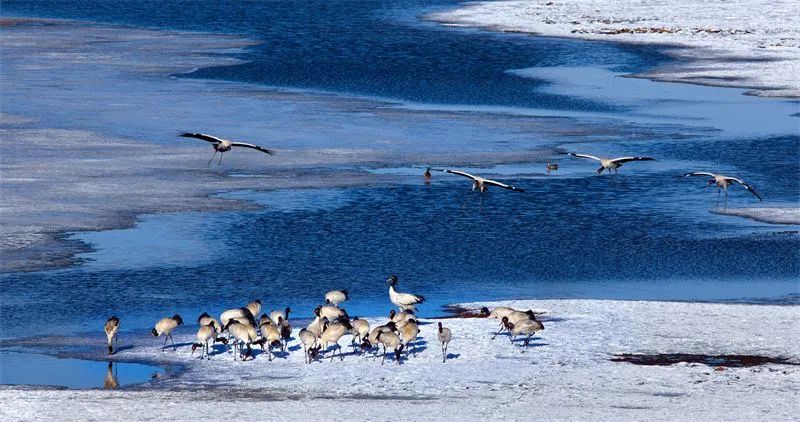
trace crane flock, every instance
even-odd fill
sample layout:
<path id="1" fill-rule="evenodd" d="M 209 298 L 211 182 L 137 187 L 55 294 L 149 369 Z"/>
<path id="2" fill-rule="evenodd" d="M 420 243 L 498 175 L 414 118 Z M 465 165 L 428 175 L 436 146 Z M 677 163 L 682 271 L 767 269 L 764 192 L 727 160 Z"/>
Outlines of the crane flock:
<path id="1" fill-rule="evenodd" d="M 289 321 L 290 308 L 263 313 L 257 320 L 254 315 L 261 311 L 261 301 L 254 300 L 242 307 L 228 309 L 221 313 L 219 320 L 205 311 L 197 319 L 196 341 L 191 344 L 191 357 L 199 349 L 199 360 L 210 360 L 213 355 L 230 352 L 234 361 L 250 361 L 256 358 L 255 347 L 260 348 L 270 362 L 280 354 L 287 357 L 289 341 L 296 340 L 302 347 L 305 362 L 309 364 L 325 358 L 332 362 L 337 358 L 342 361 L 346 355 L 344 347 L 352 349 L 347 355 L 371 356 L 373 361 L 380 357 L 382 366 L 389 355 L 397 365 L 412 355 L 416 357 L 422 343 L 418 342 L 422 331 L 415 307 L 425 300 L 419 295 L 395 292 L 394 288 L 398 283 L 398 277 L 394 274 L 387 279 L 390 283 L 390 300 L 398 309 L 391 309 L 385 322 L 372 327 L 367 320 L 357 317 L 351 318 L 345 309 L 339 306 L 351 298 L 344 290 L 331 290 L 325 294 L 326 305 L 316 306 L 310 323 L 293 335 L 294 329 Z M 494 339 L 502 330 L 506 330 L 513 344 L 517 335 L 526 337 L 521 347 L 528 347 L 530 339 L 545 328 L 532 310 L 522 311 L 499 307 L 490 312 L 484 307 L 480 313 L 482 317 L 501 320 L 500 330 L 490 338 Z M 178 348 L 172 338 L 172 333 L 184 324 L 182 317 L 178 314 L 158 320 L 151 331 L 154 337 L 165 337 L 161 352 L 171 346 L 175 352 Z M 442 364 L 448 360 L 448 348 L 453 338 L 453 331 L 438 321 L 435 333 L 440 345 Z M 106 321 L 104 328 L 108 340 L 109 354 L 113 354 L 112 344 L 116 343 L 121 320 L 115 315 Z M 343 344 L 342 339 L 349 336 L 351 340 Z M 222 345 L 223 350 L 214 347 L 218 342 Z"/>

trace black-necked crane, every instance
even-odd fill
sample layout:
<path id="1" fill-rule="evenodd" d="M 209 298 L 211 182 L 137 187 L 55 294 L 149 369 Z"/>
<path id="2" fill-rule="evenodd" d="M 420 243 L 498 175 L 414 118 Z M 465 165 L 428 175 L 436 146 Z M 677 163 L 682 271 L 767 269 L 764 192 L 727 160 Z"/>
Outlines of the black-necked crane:
<path id="1" fill-rule="evenodd" d="M 606 170 L 610 173 L 612 170 L 617 174 L 617 169 L 626 163 L 634 161 L 655 161 L 655 159 L 651 157 L 633 156 L 629 156 L 610 159 L 608 158 L 603 158 L 586 154 L 579 154 L 570 152 L 568 155 L 575 157 L 595 160 L 601 162 L 601 167 L 597 169 L 597 173 L 600 174 Z"/>
<path id="2" fill-rule="evenodd" d="M 405 321 L 404 326 L 400 330 L 401 341 L 405 350 L 407 355 L 410 351 L 410 343 L 415 341 L 419 334 L 419 327 L 417 321 L 414 319 L 410 319 Z M 416 356 L 416 346 L 413 347 L 414 356 Z"/>
<path id="3" fill-rule="evenodd" d="M 332 362 L 337 350 L 338 350 L 341 361 L 345 357 L 342 353 L 339 341 L 345 334 L 352 334 L 352 330 L 353 328 L 348 319 L 344 318 L 334 323 L 327 325 L 319 338 L 319 344 L 323 353 L 327 350 L 329 344 L 333 343 L 333 350 L 331 356 L 331 360 Z"/>
<path id="4" fill-rule="evenodd" d="M 303 345 L 304 351 L 304 361 L 307 363 L 311 363 L 312 352 L 317 346 L 317 335 L 311 331 L 307 329 L 301 329 L 298 335 L 300 341 Z"/>
<path id="5" fill-rule="evenodd" d="M 253 314 L 250 308 L 254 309 L 255 309 L 255 305 L 250 307 L 251 308 L 246 307 L 229 309 L 223 312 L 220 316 L 220 321 L 223 327 L 223 331 L 225 331 L 224 327 L 226 326 L 231 319 L 238 318 L 243 318 L 249 320 L 251 325 L 256 326 L 256 322 L 254 316 L 258 314 Z M 251 302 L 252 305 L 256 302 Z M 260 304 L 259 307 L 260 310 Z"/>
<path id="6" fill-rule="evenodd" d="M 233 147 L 241 147 L 254 149 L 267 154 L 271 156 L 275 154 L 274 150 L 267 149 L 257 145 L 248 143 L 232 141 L 205 134 L 184 132 L 178 136 L 200 139 L 212 143 L 214 150 L 213 154 L 207 165 L 210 165 L 213 160 L 215 155 L 219 152 L 220 156 L 218 165 L 221 165 L 222 155 L 225 152 L 229 151 Z"/>
<path id="7" fill-rule="evenodd" d="M 395 323 L 399 331 L 401 331 L 409 320 L 413 320 L 417 318 L 416 317 L 413 310 L 405 310 L 398 312 L 391 310 L 389 314 L 389 320 Z"/>
<path id="8" fill-rule="evenodd" d="M 507 314 L 501 318 L 501 329 L 492 336 L 492 340 L 504 330 L 502 329 L 508 329 L 508 323 L 517 324 L 523 321 L 528 320 L 535 320 L 535 314 L 532 310 L 522 311 L 516 311 L 516 310 Z"/>
<path id="9" fill-rule="evenodd" d="M 708 185 L 716 185 L 718 191 L 717 206 L 719 205 L 720 195 L 724 189 L 725 195 L 724 203 L 726 210 L 727 206 L 728 188 L 732 183 L 737 183 L 743 187 L 755 196 L 761 201 L 763 201 L 762 197 L 756 192 L 754 188 L 741 179 L 708 172 L 692 172 L 684 175 L 684 177 L 697 176 L 703 176 L 712 177 L 708 181 Z"/>
<path id="10" fill-rule="evenodd" d="M 320 316 L 317 312 L 315 319 L 305 328 L 314 334 L 318 339 L 324 329 L 325 324 L 327 324 L 328 320 L 327 318 Z"/>
<path id="11" fill-rule="evenodd" d="M 326 318 L 330 321 L 333 321 L 339 319 L 350 319 L 345 309 L 337 306 L 331 305 L 325 305 L 323 306 L 318 306 L 314 311 L 315 314 Z"/>
<path id="12" fill-rule="evenodd" d="M 120 325 L 120 321 L 118 317 L 112 315 L 106 322 L 104 326 L 104 330 L 107 337 L 107 342 L 109 355 L 113 354 L 113 345 L 117 340 L 117 335 Z"/>
<path id="13" fill-rule="evenodd" d="M 248 323 L 244 323 L 235 318 L 231 318 L 223 327 L 223 331 L 227 330 L 233 336 L 233 350 L 234 360 L 238 360 L 238 356 L 241 350 L 241 344 L 243 344 L 247 347 L 247 351 L 241 360 L 247 360 L 247 357 L 252 356 L 251 344 L 264 344 L 262 343 L 257 343 L 258 337 L 255 327 Z"/>
<path id="14" fill-rule="evenodd" d="M 491 313 L 487 307 L 482 307 L 479 314 L 487 318 L 494 319 L 500 319 L 505 316 L 515 311 L 515 309 L 509 307 L 501 306 L 492 308 Z"/>
<path id="15" fill-rule="evenodd" d="M 326 304 L 337 306 L 341 303 L 347 301 L 349 298 L 347 290 L 331 290 L 325 294 L 325 298 Z"/>
<path id="16" fill-rule="evenodd" d="M 438 324 L 438 331 L 437 335 L 439 342 L 440 340 L 442 354 L 443 364 L 446 360 L 448 346 L 452 339 L 452 333 L 450 329 L 443 326 L 440 321 Z"/>
<path id="17" fill-rule="evenodd" d="M 377 342 L 383 345 L 383 355 L 381 365 L 383 365 L 385 360 L 386 354 L 388 349 L 393 350 L 395 356 L 396 364 L 400 365 L 401 354 L 404 347 L 402 343 L 402 339 L 393 331 L 382 331 L 377 334 L 376 338 Z"/>
<path id="18" fill-rule="evenodd" d="M 494 186 L 514 191 L 525 192 L 524 189 L 509 185 L 493 180 L 470 174 L 462 171 L 446 169 L 431 169 L 433 170 L 462 176 L 470 179 L 473 181 L 472 190 L 477 190 L 480 192 L 485 192 L 488 190 L 488 186 Z"/>
<path id="19" fill-rule="evenodd" d="M 524 347 L 527 347 L 531 338 L 536 332 L 544 330 L 544 325 L 534 317 L 533 319 L 527 319 L 521 320 L 515 323 L 513 322 L 509 322 L 504 318 L 505 325 L 510 334 L 510 340 L 512 344 L 518 335 L 525 335 Z"/>
<path id="20" fill-rule="evenodd" d="M 279 324 L 278 320 L 281 319 L 288 321 L 290 313 L 291 313 L 291 309 L 290 307 L 286 307 L 283 311 L 279 310 L 272 310 L 270 313 L 270 318 L 275 325 Z"/>
<path id="21" fill-rule="evenodd" d="M 352 327 L 353 325 L 352 333 L 353 339 L 352 344 L 355 348 L 357 343 L 360 345 L 369 334 L 370 329 L 370 325 L 367 320 L 361 319 L 356 316 L 351 322 Z"/>
<path id="22" fill-rule="evenodd" d="M 285 352 L 292 333 L 292 327 L 288 320 L 285 320 L 281 317 L 279 317 L 277 326 L 278 326 L 280 332 L 281 342 L 281 351 Z"/>
<path id="23" fill-rule="evenodd" d="M 162 348 L 162 352 L 167 344 L 168 340 L 172 342 L 172 345 L 175 351 L 176 347 L 172 338 L 171 333 L 172 331 L 181 325 L 183 325 L 183 319 L 177 314 L 171 317 L 167 317 L 162 319 L 157 322 L 151 332 L 152 332 L 153 336 L 158 337 L 164 335 L 165 337 L 165 342 Z"/>
<path id="24" fill-rule="evenodd" d="M 424 296 L 407 293 L 396 292 L 395 287 L 399 281 L 397 276 L 393 274 L 386 280 L 389 284 L 389 297 L 391 302 L 396 305 L 399 309 L 404 311 L 408 310 L 415 311 L 415 306 L 425 301 Z"/>
<path id="25" fill-rule="evenodd" d="M 281 333 L 278 325 L 274 324 L 271 321 L 260 326 L 261 336 L 264 341 L 261 344 L 262 350 L 267 349 L 269 361 L 272 361 L 273 354 L 272 349 L 276 347 L 280 349 L 282 345 L 281 340 Z"/>
<path id="26" fill-rule="evenodd" d="M 208 324 L 200 326 L 196 335 L 198 342 L 192 345 L 192 355 L 197 348 L 201 348 L 200 360 L 202 360 L 204 356 L 210 361 L 209 347 L 210 349 L 209 342 L 216 342 L 217 340 L 218 331 L 213 322 L 209 322 Z M 221 339 L 225 342 L 227 340 Z"/>
<path id="27" fill-rule="evenodd" d="M 198 317 L 197 321 L 198 325 L 203 326 L 209 325 L 209 324 L 213 325 L 218 334 L 222 332 L 222 326 L 218 320 L 206 312 L 204 312 Z"/>
<path id="28" fill-rule="evenodd" d="M 505 317 L 514 312 L 516 312 L 516 310 L 510 307 L 500 306 L 498 307 L 494 307 L 491 311 L 491 313 L 487 307 L 482 307 L 479 314 L 487 318 L 500 320 Z M 499 328 L 492 338 L 493 339 L 504 329 L 504 324 L 501 320 L 499 323 Z"/>
<path id="29" fill-rule="evenodd" d="M 262 302 L 261 301 L 256 299 L 250 302 L 246 305 L 245 306 L 250 312 L 250 314 L 254 317 L 260 313 L 261 309 Z"/>
<path id="30" fill-rule="evenodd" d="M 367 338 L 363 341 L 362 349 L 366 349 L 363 346 L 368 345 L 370 349 L 378 346 L 378 336 L 380 333 L 391 332 L 396 332 L 397 330 L 396 324 L 392 321 L 387 322 L 389 323 L 383 325 L 377 326 L 371 330 Z M 376 350 L 373 356 L 373 361 L 377 356 L 378 351 Z"/>

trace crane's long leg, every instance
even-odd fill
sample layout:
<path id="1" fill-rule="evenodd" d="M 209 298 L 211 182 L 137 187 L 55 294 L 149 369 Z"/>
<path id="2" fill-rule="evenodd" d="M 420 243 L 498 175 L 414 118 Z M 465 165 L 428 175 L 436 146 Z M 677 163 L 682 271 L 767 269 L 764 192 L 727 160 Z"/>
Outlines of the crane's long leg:
<path id="1" fill-rule="evenodd" d="M 504 327 L 503 323 L 501 321 L 499 329 L 497 332 L 495 332 L 491 339 L 493 340 L 498 335 L 503 331 Z"/>
<path id="2" fill-rule="evenodd" d="M 162 347 L 162 351 L 166 348 L 167 344 L 168 338 L 169 337 L 165 336 L 165 341 L 163 346 Z"/>
<path id="3" fill-rule="evenodd" d="M 727 208 L 727 201 L 728 193 L 726 188 L 724 198 L 724 209 L 726 212 Z"/>
<path id="4" fill-rule="evenodd" d="M 716 204 L 717 208 L 718 206 L 720 201 L 721 193 L 721 189 L 718 188 L 718 196 Z"/>
<path id="5" fill-rule="evenodd" d="M 461 207 L 462 209 L 466 208 L 466 207 L 468 203 L 471 198 L 471 195 L 468 195 Z M 473 186 L 472 192 L 473 191 L 475 190 Z"/>
<path id="6" fill-rule="evenodd" d="M 221 151 L 219 159 L 218 166 L 221 166 L 221 163 L 223 154 Z"/>
<path id="7" fill-rule="evenodd" d="M 174 342 L 174 340 L 171 335 L 171 334 L 172 333 L 168 334 L 168 336 L 172 345 L 174 350 L 177 350 L 177 348 Z"/>
<path id="8" fill-rule="evenodd" d="M 218 151 L 215 149 L 213 154 L 212 155 L 211 159 L 208 161 L 207 166 L 211 166 L 210 165 Z"/>

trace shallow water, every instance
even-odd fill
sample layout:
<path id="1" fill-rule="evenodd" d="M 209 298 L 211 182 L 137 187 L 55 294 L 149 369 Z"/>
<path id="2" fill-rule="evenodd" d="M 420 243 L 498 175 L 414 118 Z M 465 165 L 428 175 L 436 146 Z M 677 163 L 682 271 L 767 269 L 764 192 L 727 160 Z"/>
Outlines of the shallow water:
<path id="1" fill-rule="evenodd" d="M 107 362 L 66 358 L 58 358 L 42 354 L 0 351 L 0 384 L 11 385 L 32 385 L 64 387 L 74 389 L 97 388 L 112 389 L 144 383 L 164 374 L 164 370 L 159 367 L 135 363 Z"/>
<path id="2" fill-rule="evenodd" d="M 346 305 L 351 315 L 377 315 L 389 309 L 384 280 L 391 272 L 400 275 L 400 289 L 428 296 L 422 314 L 438 313 L 438 306 L 454 302 L 512 298 L 586 297 L 661 300 L 737 300 L 779 298 L 800 291 L 800 240 L 797 226 L 772 225 L 714 213 L 716 190 L 705 187 L 705 180 L 676 178 L 685 171 L 708 170 L 734 173 L 753 183 L 773 206 L 797 206 L 800 189 L 800 140 L 788 111 L 797 109 L 797 102 L 742 98 L 739 90 L 691 87 L 622 78 L 612 71 L 636 72 L 665 60 L 655 51 L 634 47 L 440 28 L 413 20 L 413 14 L 439 2 L 382 3 L 376 2 L 222 2 L 222 14 L 181 2 L 117 2 L 114 8 L 92 2 L 8 2 L 3 13 L 84 19 L 165 28 L 242 33 L 262 42 L 241 56 L 250 62 L 234 66 L 201 69 L 187 76 L 259 84 L 234 86 L 218 104 L 192 104 L 192 97 L 181 97 L 177 112 L 168 101 L 142 102 L 137 111 L 163 106 L 166 117 L 190 115 L 195 125 L 207 119 L 235 133 L 263 124 L 283 147 L 374 149 L 376 158 L 362 165 L 344 165 L 338 170 L 397 176 L 396 183 L 378 183 L 358 188 L 231 192 L 223 196 L 254 201 L 267 207 L 261 212 L 155 214 L 147 216 L 133 229 L 71 234 L 72 238 L 92 244 L 97 252 L 82 255 L 84 265 L 64 270 L 2 276 L 1 337 L 13 337 L 24 328 L 35 334 L 97 330 L 111 313 L 122 317 L 124 330 L 145 328 L 163 316 L 180 312 L 188 323 L 203 311 L 214 313 L 259 297 L 267 310 L 290 305 L 306 317 L 328 288 L 349 288 L 354 300 Z M 73 91 L 62 101 L 46 95 L 8 106 L 44 110 L 59 100 L 61 112 L 42 120 L 126 136 L 132 124 L 160 143 L 176 122 L 141 118 L 122 109 L 109 114 L 87 81 L 77 105 Z M 435 152 L 467 169 L 527 188 L 526 194 L 494 190 L 482 196 L 470 191 L 465 179 L 437 173 L 431 186 L 421 184 L 421 163 L 382 161 L 379 152 L 400 150 L 409 155 Z M 248 95 L 264 95 L 263 86 L 353 94 L 402 102 L 403 108 L 365 101 L 354 106 L 339 95 L 312 105 L 291 103 L 303 96 L 282 98 L 274 108 L 250 101 Z M 559 156 L 555 147 L 603 155 L 650 154 L 659 161 L 628 164 L 615 176 L 595 175 L 596 163 Z M 546 177 L 543 162 L 513 158 L 536 147 L 562 168 Z M 269 180 L 263 173 L 226 156 L 234 177 Z M 731 190 L 729 207 L 757 205 L 745 190 Z M 143 101 L 155 94 L 120 83 L 129 98 Z M 56 324 L 35 324 L 42 308 L 60 316 Z M 173 95 L 170 86 L 147 80 L 160 91 Z M 549 65 L 550 72 L 513 71 Z M 574 68 L 591 69 L 587 78 Z M 535 118 L 543 114 L 570 118 Z M 759 113 L 747 113 L 757 103 Z"/>

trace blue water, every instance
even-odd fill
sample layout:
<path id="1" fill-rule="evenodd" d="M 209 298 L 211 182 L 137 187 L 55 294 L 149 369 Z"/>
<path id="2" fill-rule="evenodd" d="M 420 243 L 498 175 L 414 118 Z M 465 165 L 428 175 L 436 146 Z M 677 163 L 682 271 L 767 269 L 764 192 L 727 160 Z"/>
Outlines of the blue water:
<path id="1" fill-rule="evenodd" d="M 3 1 L 3 14 L 77 19 L 169 29 L 244 34 L 261 42 L 242 57 L 248 62 L 239 65 L 199 69 L 187 77 L 233 80 L 290 88 L 319 90 L 425 103 L 516 106 L 591 111 L 607 111 L 617 109 L 613 104 L 543 92 L 535 89 L 544 85 L 543 81 L 514 75 L 507 70 L 538 66 L 611 65 L 622 71 L 631 71 L 663 62 L 665 58 L 655 50 L 605 43 L 532 38 L 439 27 L 431 23 L 420 23 L 416 17 L 433 8 L 454 7 L 458 1 L 409 0 L 389 2 L 377 1 L 200 1 L 196 2 L 139 0 L 107 2 L 85 1 L 12 1 Z"/>
<path id="2" fill-rule="evenodd" d="M 98 388 L 113 389 L 126 386 L 144 383 L 164 374 L 164 370 L 159 367 L 135 363 L 108 362 L 54 357 L 40 354 L 2 351 L 0 355 L 0 384 L 13 385 L 31 385 L 54 386 L 73 388 Z"/>
<path id="3" fill-rule="evenodd" d="M 197 213 L 145 216 L 134 229 L 72 235 L 98 249 L 82 256 L 85 264 L 64 270 L 2 276 L 1 337 L 14 336 L 23 325 L 34 333 L 97 330 L 108 315 L 120 315 L 127 329 L 145 328 L 161 317 L 180 311 L 188 322 L 204 311 L 215 312 L 259 297 L 267 310 L 289 305 L 305 316 L 329 288 L 348 288 L 354 300 L 347 305 L 352 315 L 383 313 L 389 309 L 384 278 L 397 272 L 401 288 L 430 298 L 422 313 L 435 314 L 441 304 L 474 300 L 568 297 L 674 300 L 717 300 L 779 297 L 800 292 L 800 242 L 796 226 L 773 225 L 712 213 L 717 193 L 701 179 L 685 180 L 674 177 L 697 166 L 734 172 L 755 184 L 773 206 L 797 206 L 800 187 L 800 136 L 784 120 L 796 103 L 763 100 L 761 112 L 784 118 L 777 136 L 766 127 L 763 133 L 737 132 L 737 125 L 714 126 L 714 122 L 736 122 L 743 108 L 726 109 L 708 99 L 683 96 L 680 101 L 659 100 L 660 105 L 676 107 L 669 112 L 687 121 L 708 111 L 711 127 L 650 127 L 609 120 L 595 133 L 565 131 L 556 143 L 591 153 L 612 155 L 641 150 L 659 158 L 659 162 L 628 164 L 615 176 L 596 176 L 594 163 L 553 156 L 562 166 L 554 176 L 544 176 L 542 163 L 522 163 L 478 170 L 527 188 L 526 195 L 498 190 L 479 196 L 459 177 L 437 174 L 429 187 L 421 183 L 420 169 L 379 162 L 353 170 L 400 176 L 401 182 L 339 189 L 228 193 L 232 197 L 256 201 L 267 208 L 260 212 Z M 630 73 L 663 63 L 664 57 L 655 50 L 604 43 L 560 40 L 437 27 L 414 18 L 426 10 L 454 5 L 444 1 L 356 2 L 209 2 L 131 1 L 107 2 L 3 1 L 3 14 L 77 19 L 169 29 L 240 33 L 262 42 L 242 55 L 249 62 L 234 66 L 200 69 L 186 77 L 239 81 L 284 88 L 305 89 L 446 106 L 493 106 L 561 112 L 599 112 L 621 117 L 645 113 L 648 95 L 637 90 L 634 103 L 603 95 L 585 96 L 509 70 L 546 66 L 603 67 Z M 730 206 L 753 206 L 757 201 L 742 189 L 732 189 Z M 495 127 L 509 139 L 530 137 L 513 125 Z M 42 310 L 60 317 L 45 326 L 34 323 Z M 437 124 L 446 129 L 454 124 L 442 116 Z M 487 149 L 503 150 L 507 145 L 491 145 Z"/>

